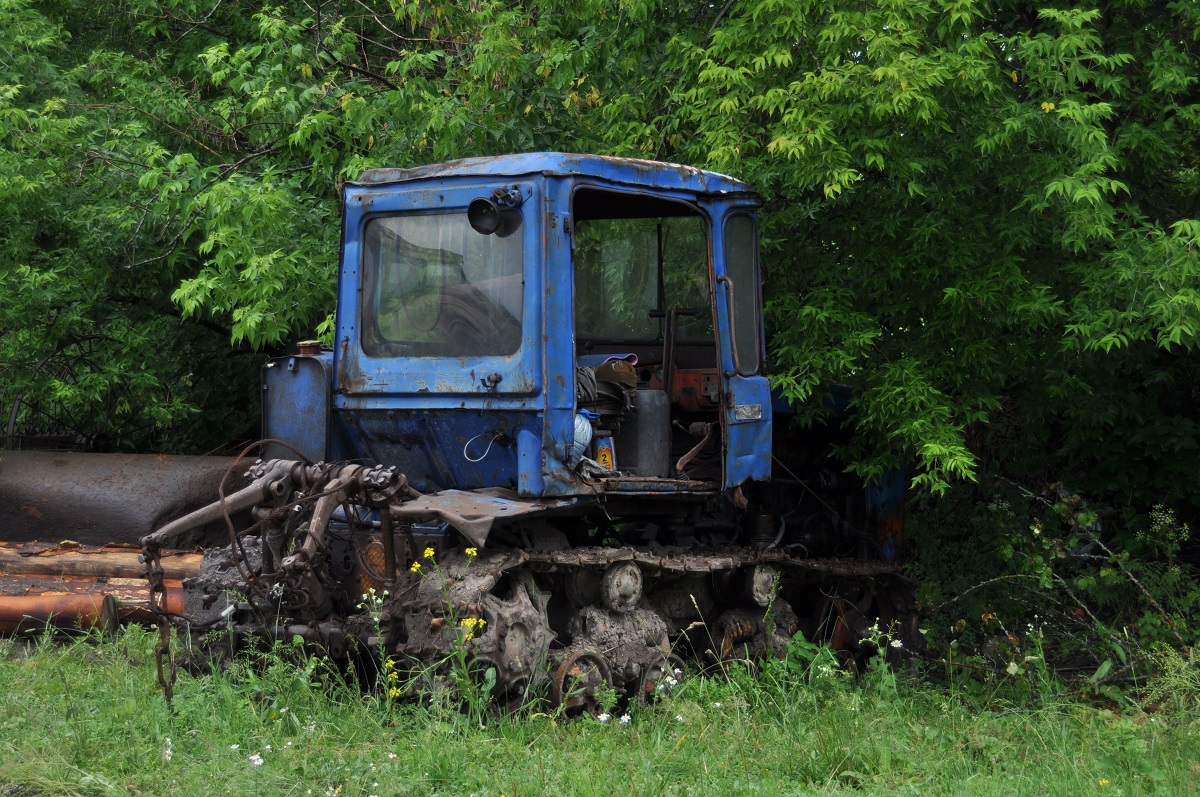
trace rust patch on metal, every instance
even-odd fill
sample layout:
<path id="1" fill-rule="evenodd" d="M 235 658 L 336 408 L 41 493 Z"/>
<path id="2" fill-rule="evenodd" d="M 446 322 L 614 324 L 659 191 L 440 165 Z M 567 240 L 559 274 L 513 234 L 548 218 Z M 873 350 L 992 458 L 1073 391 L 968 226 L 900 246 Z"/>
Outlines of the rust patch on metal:
<path id="1" fill-rule="evenodd" d="M 391 507 L 392 518 L 412 520 L 437 519 L 447 522 L 461 533 L 474 545 L 483 547 L 494 522 L 570 508 L 578 504 L 577 499 L 521 499 L 510 491 L 499 489 L 474 491 L 449 490 L 431 494 Z"/>

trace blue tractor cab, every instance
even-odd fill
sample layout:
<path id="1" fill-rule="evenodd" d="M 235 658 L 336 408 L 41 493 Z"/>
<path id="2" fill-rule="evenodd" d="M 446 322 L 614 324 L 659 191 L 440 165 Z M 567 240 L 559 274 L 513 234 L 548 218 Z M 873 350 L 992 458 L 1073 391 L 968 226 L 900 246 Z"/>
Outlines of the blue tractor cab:
<path id="1" fill-rule="evenodd" d="M 421 168 L 370 170 L 344 188 L 344 219 L 335 344 L 331 352 L 271 361 L 265 374 L 265 436 L 290 441 L 312 459 L 365 461 L 396 466 L 420 492 L 481 491 L 508 499 L 575 499 L 591 502 L 605 495 L 669 497 L 737 492 L 741 484 L 770 477 L 771 397 L 763 369 L 763 332 L 756 221 L 760 197 L 744 183 L 723 175 L 684 166 L 602 156 L 536 153 L 455 161 Z"/>

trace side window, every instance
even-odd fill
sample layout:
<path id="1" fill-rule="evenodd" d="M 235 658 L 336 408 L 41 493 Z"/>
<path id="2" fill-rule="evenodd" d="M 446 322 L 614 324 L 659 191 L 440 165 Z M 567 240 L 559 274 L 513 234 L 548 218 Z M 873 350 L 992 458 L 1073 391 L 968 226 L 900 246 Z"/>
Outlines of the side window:
<path id="1" fill-rule="evenodd" d="M 523 295 L 523 261 L 522 234 L 483 235 L 472 230 L 464 211 L 374 218 L 366 224 L 363 252 L 363 350 L 370 356 L 457 357 L 513 354 L 520 348 Z"/>
<path id="2" fill-rule="evenodd" d="M 735 367 L 741 374 L 746 375 L 758 372 L 760 368 L 760 294 L 757 239 L 754 221 L 749 215 L 733 215 L 726 223 L 724 242 L 724 251 L 726 271 L 732 285 L 726 284 L 727 291 L 731 291 L 732 300 L 729 304 L 733 329 Z"/>
<path id="3" fill-rule="evenodd" d="M 575 305 L 576 335 L 580 340 L 653 341 L 661 339 L 661 321 L 648 315 L 651 310 L 689 308 L 696 311 L 696 316 L 681 318 L 679 332 L 683 340 L 711 341 L 713 336 L 708 271 L 708 238 L 705 220 L 698 216 L 664 216 L 660 217 L 584 219 L 578 222 L 575 243 Z"/>
<path id="4" fill-rule="evenodd" d="M 575 307 L 576 335 L 581 339 L 618 340 L 655 340 L 658 336 L 658 321 L 648 316 L 648 310 L 658 307 L 658 237 L 654 219 L 594 219 L 578 222 L 575 240 Z"/>

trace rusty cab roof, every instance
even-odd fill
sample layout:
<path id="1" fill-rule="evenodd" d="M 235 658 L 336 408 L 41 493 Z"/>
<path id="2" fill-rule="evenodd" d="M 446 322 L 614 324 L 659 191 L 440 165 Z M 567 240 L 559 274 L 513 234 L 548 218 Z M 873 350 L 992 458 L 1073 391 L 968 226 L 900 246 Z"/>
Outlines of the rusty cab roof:
<path id="1" fill-rule="evenodd" d="M 358 181 L 348 185 L 372 186 L 442 178 L 492 176 L 507 178 L 535 174 L 592 178 L 625 185 L 688 191 L 700 194 L 757 194 L 747 183 L 719 173 L 683 165 L 620 157 L 549 152 L 469 158 L 410 168 L 379 168 L 365 171 Z"/>

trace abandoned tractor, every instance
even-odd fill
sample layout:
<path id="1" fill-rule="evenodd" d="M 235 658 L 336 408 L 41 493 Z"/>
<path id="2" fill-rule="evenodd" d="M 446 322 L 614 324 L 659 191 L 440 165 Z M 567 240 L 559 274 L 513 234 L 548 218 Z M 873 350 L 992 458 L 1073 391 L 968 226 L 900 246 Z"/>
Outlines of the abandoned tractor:
<path id="1" fill-rule="evenodd" d="M 830 433 L 793 430 L 791 408 L 772 394 L 766 378 L 755 193 L 736 179 L 683 166 L 594 156 L 542 153 L 458 161 L 420 168 L 371 170 L 345 188 L 335 345 L 304 342 L 296 355 L 271 359 L 262 371 L 264 441 L 256 458 L 178 463 L 190 502 L 204 488 L 216 501 L 183 515 L 185 501 L 160 482 L 153 502 L 137 457 L 108 469 L 99 455 L 15 453 L 0 465 L 0 485 L 13 492 L 25 537 L 138 538 L 147 583 L 138 597 L 116 601 L 176 626 L 192 639 L 190 660 L 219 657 L 267 639 L 300 640 L 339 660 L 367 656 L 435 678 L 459 655 L 484 674 L 493 699 L 518 705 L 538 687 L 572 710 L 589 710 L 602 687 L 645 696 L 686 663 L 774 655 L 798 632 L 853 657 L 872 654 L 870 627 L 909 647 L 919 643 L 910 587 L 896 565 L 902 522 L 902 474 L 864 485 L 829 460 Z M 67 519 L 50 481 L 71 479 L 71 467 L 89 472 Z M 43 564 L 98 557 L 87 551 L 25 545 Z M 175 553 L 199 542 L 207 546 L 199 560 Z M 112 597 L 102 584 L 90 583 L 89 594 Z M 23 573 L 18 550 L 6 572 Z"/>

